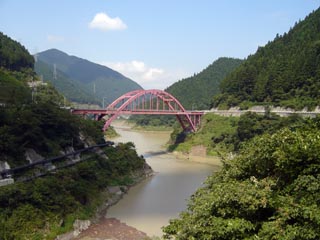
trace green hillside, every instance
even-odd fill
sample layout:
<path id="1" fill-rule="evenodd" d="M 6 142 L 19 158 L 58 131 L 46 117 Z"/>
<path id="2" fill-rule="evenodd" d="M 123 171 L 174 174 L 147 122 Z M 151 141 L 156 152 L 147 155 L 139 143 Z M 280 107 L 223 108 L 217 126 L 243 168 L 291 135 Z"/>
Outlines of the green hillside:
<path id="1" fill-rule="evenodd" d="M 221 95 L 214 98 L 213 106 L 234 106 L 250 102 L 256 104 L 272 104 L 300 109 L 305 106 L 312 108 L 320 104 L 320 9 L 313 12 L 302 21 L 296 24 L 290 31 L 282 36 L 277 35 L 273 41 L 268 43 L 265 47 L 260 47 L 254 55 L 249 56 L 243 64 L 224 79 L 221 84 Z"/>
<path id="2" fill-rule="evenodd" d="M 6 161 L 11 167 L 27 163 L 24 155 L 27 149 L 33 149 L 44 156 L 58 155 L 63 148 L 71 144 L 71 138 L 75 147 L 82 147 L 83 145 L 79 137 L 79 130 L 87 132 L 86 128 L 92 128 L 92 123 L 86 122 L 71 114 L 67 111 L 60 108 L 60 106 L 63 102 L 63 97 L 57 93 L 55 89 L 49 84 L 42 84 L 39 78 L 33 71 L 34 59 L 22 45 L 3 34 L 0 34 L 0 42 L 7 45 L 1 45 L 1 51 L 6 53 L 1 55 L 0 72 L 0 161 Z M 102 133 L 97 134 L 93 132 L 88 134 L 92 137 L 96 134 L 98 138 L 102 138 Z M 34 83 L 39 83 L 30 88 L 29 85 Z"/>
<path id="3" fill-rule="evenodd" d="M 184 143 L 175 142 L 172 149 L 188 153 L 193 145 L 205 145 L 208 154 L 223 156 L 221 170 L 212 174 L 206 181 L 205 185 L 191 196 L 186 210 L 180 213 L 179 217 L 171 220 L 168 226 L 164 227 L 164 239 L 218 239 L 320 239 L 320 233 L 320 190 L 320 173 L 319 148 L 320 117 L 304 118 L 294 115 L 287 117 L 279 117 L 267 111 L 264 116 L 249 112 L 239 117 L 222 117 L 211 113 L 203 116 L 201 128 L 197 133 L 186 135 Z M 320 104 L 320 10 L 318 9 L 283 36 L 277 36 L 275 40 L 260 48 L 221 82 L 222 93 L 214 97 L 214 106 L 227 107 L 240 105 L 245 107 L 251 104 L 270 104 L 300 108 L 305 106 L 312 107 Z M 172 135 L 173 140 L 179 140 L 180 135 L 176 127 Z M 227 155 L 231 151 L 237 154 Z"/>
<path id="4" fill-rule="evenodd" d="M 58 90 L 65 94 L 66 97 L 71 100 L 82 103 L 98 103 L 101 105 L 104 97 L 106 103 L 110 103 L 118 97 L 127 92 L 138 89 L 142 89 L 142 87 L 130 79 L 111 69 L 101 65 L 93 63 L 87 60 L 72 56 L 56 49 L 51 49 L 37 54 L 38 61 L 35 65 L 36 72 L 40 75 L 46 76 L 45 81 L 50 81 L 56 86 Z M 54 65 L 56 66 L 56 78 L 53 77 Z M 48 66 L 44 66 L 45 63 Z"/>
<path id="5" fill-rule="evenodd" d="M 28 69 L 33 68 L 34 61 L 33 57 L 29 54 L 27 50 L 17 42 L 8 37 L 1 32 L 0 33 L 0 67 L 8 69 L 14 71 L 21 71 L 25 69 Z"/>
<path id="6" fill-rule="evenodd" d="M 0 103 L 3 105 L 11 104 L 26 103 L 31 100 L 31 93 L 29 88 L 27 85 L 27 81 L 33 78 L 32 71 L 34 61 L 33 57 L 29 54 L 27 50 L 17 42 L 11 39 L 7 36 L 0 32 Z"/>
<path id="7" fill-rule="evenodd" d="M 195 239 L 202 240 L 211 239 L 215 240 L 238 239 L 280 239 L 313 240 L 320 239 L 320 206 L 320 163 L 319 159 L 320 149 L 319 133 L 320 129 L 320 118 L 318 117 L 298 125 L 290 125 L 272 134 L 268 133 L 256 137 L 243 145 L 240 152 L 233 158 L 224 160 L 222 169 L 208 177 L 205 186 L 199 189 L 194 193 L 189 201 L 188 208 L 180 214 L 179 218 L 171 220 L 169 225 L 164 228 L 165 239 Z"/>
<path id="8" fill-rule="evenodd" d="M 83 84 L 68 77 L 66 74 L 59 70 L 57 70 L 57 77 L 58 78 L 54 79 L 53 74 L 53 67 L 40 60 L 37 60 L 35 64 L 35 70 L 40 73 L 44 81 L 53 84 L 56 89 L 65 96 L 67 96 L 68 100 L 75 102 L 82 103 L 90 103 L 101 104 L 101 102 L 98 98 L 94 96 L 93 91 L 88 90 L 86 86 Z"/>
<path id="9" fill-rule="evenodd" d="M 182 104 L 186 109 L 208 109 L 210 105 L 212 96 L 219 93 L 219 85 L 225 76 L 239 66 L 243 60 L 238 59 L 228 58 L 219 58 L 205 69 L 199 73 L 193 76 L 179 81 L 170 86 L 165 90 L 175 96 Z"/>
<path id="10" fill-rule="evenodd" d="M 73 224 L 76 219 L 88 219 L 94 216 L 98 207 L 103 205 L 109 196 L 106 192 L 106 187 L 112 185 L 126 185 L 131 184 L 144 175 L 145 160 L 136 153 L 133 143 L 126 143 L 101 149 L 109 158 L 94 152 L 87 152 L 82 155 L 86 160 L 74 165 L 47 173 L 45 166 L 39 165 L 35 168 L 30 168 L 23 172 L 14 173 L 10 178 L 14 178 L 15 183 L 3 186 L 3 175 L 0 176 L 1 183 L 0 190 L 0 239 L 12 240 L 21 239 L 55 239 L 58 234 L 73 230 Z M 60 107 L 62 98 L 50 84 L 43 84 L 40 79 L 33 71 L 33 58 L 23 46 L 4 35 L 0 34 L 0 152 L 0 159 L 1 173 L 4 166 L 17 167 L 30 163 L 26 158 L 26 152 L 32 150 L 45 158 L 62 155 L 66 151 L 81 149 L 88 145 L 103 143 L 102 122 L 87 120 L 71 114 L 68 110 Z M 35 173 L 44 173 L 42 177 L 32 179 Z M 29 181 L 18 181 L 19 177 L 30 177 Z M 59 163 L 54 164 L 59 168 Z"/>

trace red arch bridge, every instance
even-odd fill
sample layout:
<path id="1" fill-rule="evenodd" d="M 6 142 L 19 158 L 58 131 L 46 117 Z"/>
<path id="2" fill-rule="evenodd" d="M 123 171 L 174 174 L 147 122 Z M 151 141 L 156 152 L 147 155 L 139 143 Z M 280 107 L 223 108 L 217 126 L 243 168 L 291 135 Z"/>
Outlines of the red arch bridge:
<path id="1" fill-rule="evenodd" d="M 105 119 L 105 124 L 102 130 L 106 130 L 110 126 L 111 122 L 119 116 L 124 114 L 131 115 L 175 115 L 180 123 L 184 131 L 191 131 L 195 132 L 200 125 L 201 117 L 205 112 L 199 111 L 187 111 L 175 97 L 165 91 L 152 89 L 154 90 L 137 90 L 129 92 L 121 96 L 104 109 L 72 109 L 72 114 L 83 115 L 94 115 L 96 120 Z"/>

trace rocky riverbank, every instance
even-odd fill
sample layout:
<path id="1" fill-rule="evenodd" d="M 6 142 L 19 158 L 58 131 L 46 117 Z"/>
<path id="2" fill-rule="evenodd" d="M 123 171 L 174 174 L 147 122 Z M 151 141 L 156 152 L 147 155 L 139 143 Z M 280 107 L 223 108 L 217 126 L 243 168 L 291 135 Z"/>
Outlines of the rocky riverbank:
<path id="1" fill-rule="evenodd" d="M 147 234 L 140 231 L 114 218 L 103 218 L 97 223 L 92 224 L 89 228 L 83 231 L 79 236 L 74 239 L 77 240 L 106 240 L 104 239 L 113 240 L 137 240 L 148 239 Z"/>
<path id="2" fill-rule="evenodd" d="M 106 215 L 108 208 L 115 204 L 128 192 L 131 187 L 145 179 L 154 175 L 153 171 L 149 165 L 145 164 L 144 168 L 133 173 L 132 176 L 133 184 L 125 186 L 111 186 L 107 187 L 105 191 L 101 192 L 101 196 L 104 200 L 104 203 L 97 209 L 96 214 L 92 219 L 88 220 L 76 220 L 73 225 L 73 231 L 57 236 L 55 240 L 88 240 L 93 239 L 97 240 L 102 239 L 112 239 L 117 240 L 128 239 L 132 240 L 139 239 L 144 239 L 148 236 L 146 234 L 138 230 L 123 223 L 116 219 L 112 218 L 106 218 Z"/>

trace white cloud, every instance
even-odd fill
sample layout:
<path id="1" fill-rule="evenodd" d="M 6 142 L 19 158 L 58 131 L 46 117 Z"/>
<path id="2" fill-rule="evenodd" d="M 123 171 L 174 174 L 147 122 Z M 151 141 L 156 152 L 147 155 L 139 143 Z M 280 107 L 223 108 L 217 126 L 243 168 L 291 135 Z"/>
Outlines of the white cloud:
<path id="1" fill-rule="evenodd" d="M 164 71 L 164 70 L 156 68 L 151 68 L 149 69 L 143 74 L 143 78 L 147 80 L 153 80 L 162 75 L 163 75 Z"/>
<path id="2" fill-rule="evenodd" d="M 63 42 L 65 40 L 64 37 L 55 35 L 47 35 L 47 41 L 52 42 L 50 43 L 54 43 Z"/>
<path id="3" fill-rule="evenodd" d="M 119 72 L 135 81 L 139 84 L 145 89 L 164 89 L 173 83 L 185 77 L 189 76 L 191 75 L 183 71 L 174 71 L 168 72 L 161 68 L 151 67 L 147 66 L 143 61 L 134 60 L 129 62 L 106 62 L 100 63 Z"/>
<path id="4" fill-rule="evenodd" d="M 103 30 L 101 31 L 116 30 L 122 30 L 127 28 L 127 25 L 118 17 L 113 18 L 109 17 L 106 13 L 97 13 L 89 24 L 89 28 Z"/>

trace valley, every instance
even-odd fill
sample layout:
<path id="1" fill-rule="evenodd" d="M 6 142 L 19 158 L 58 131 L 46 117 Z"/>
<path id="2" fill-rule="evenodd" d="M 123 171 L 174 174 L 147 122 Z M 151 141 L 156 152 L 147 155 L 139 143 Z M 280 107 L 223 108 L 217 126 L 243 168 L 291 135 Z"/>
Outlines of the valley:
<path id="1" fill-rule="evenodd" d="M 205 0 L 201 3 L 163 1 L 150 3 L 144 0 L 135 3 L 111 1 L 102 4 L 96 0 L 78 2 L 76 7 L 58 0 L 59 10 L 50 2 L 19 2 L 12 0 L 1 4 L 0 45 L 0 239 L 7 240 L 94 240 L 110 239 L 117 240 L 172 239 L 181 240 L 271 239 L 314 240 L 320 238 L 320 7 L 313 2 L 236 2 L 230 3 Z M 37 14 L 23 15 L 32 12 L 30 6 L 37 10 Z M 47 14 L 40 22 L 36 15 Z"/>

